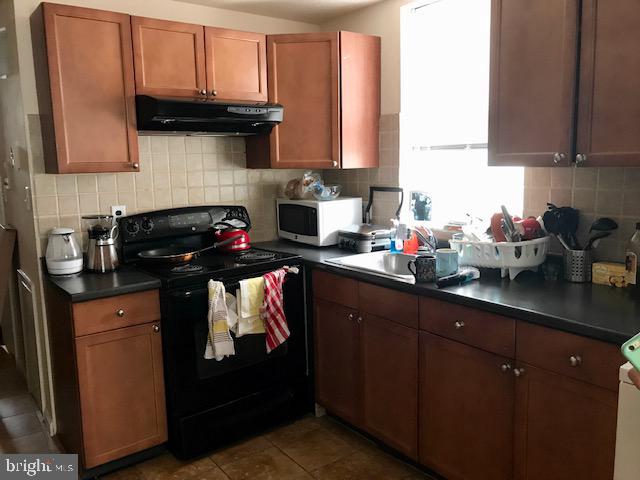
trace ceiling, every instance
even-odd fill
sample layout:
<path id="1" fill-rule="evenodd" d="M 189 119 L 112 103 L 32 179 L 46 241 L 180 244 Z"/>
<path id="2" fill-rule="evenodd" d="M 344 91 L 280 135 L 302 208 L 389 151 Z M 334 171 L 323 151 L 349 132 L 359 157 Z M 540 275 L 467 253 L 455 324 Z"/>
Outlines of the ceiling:
<path id="1" fill-rule="evenodd" d="M 300 21 L 314 24 L 318 24 L 361 8 L 380 2 L 382 0 L 177 0 L 183 2 L 255 14 Z"/>

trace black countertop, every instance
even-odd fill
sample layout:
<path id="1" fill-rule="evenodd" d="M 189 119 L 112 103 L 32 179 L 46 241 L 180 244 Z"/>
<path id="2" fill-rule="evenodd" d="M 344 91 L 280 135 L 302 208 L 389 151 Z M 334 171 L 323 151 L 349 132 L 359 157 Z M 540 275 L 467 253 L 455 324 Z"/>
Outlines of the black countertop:
<path id="1" fill-rule="evenodd" d="M 80 302 L 158 288 L 160 287 L 160 280 L 130 267 L 125 266 L 112 273 L 98 273 L 84 272 L 77 274 L 60 276 L 48 275 L 49 281 L 67 295 L 73 303 Z"/>
<path id="2" fill-rule="evenodd" d="M 563 281 L 545 281 L 543 276 L 527 272 L 520 275 L 516 280 L 502 279 L 498 275 L 484 274 L 481 279 L 464 285 L 437 289 L 434 284 L 410 284 L 327 264 L 326 260 L 348 255 L 349 252 L 331 247 L 320 248 L 282 240 L 258 243 L 255 247 L 301 255 L 307 263 L 322 269 L 379 285 L 414 294 L 427 296 L 476 308 L 616 344 L 621 344 L 640 331 L 640 291 L 632 288 L 622 289 L 592 284 L 576 284 Z"/>

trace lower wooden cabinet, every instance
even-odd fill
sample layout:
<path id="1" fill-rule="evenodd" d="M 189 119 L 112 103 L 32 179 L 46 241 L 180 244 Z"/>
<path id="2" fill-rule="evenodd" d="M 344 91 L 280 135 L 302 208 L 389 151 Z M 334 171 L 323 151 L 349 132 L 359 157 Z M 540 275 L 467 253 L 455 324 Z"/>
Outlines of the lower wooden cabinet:
<path id="1" fill-rule="evenodd" d="M 358 381 L 360 376 L 359 345 L 359 330 L 357 320 L 357 311 L 334 303 L 316 299 L 314 304 L 315 318 L 315 330 L 316 386 L 316 397 L 319 403 L 331 411 L 354 424 L 360 424 L 361 418 L 361 389 Z"/>
<path id="2" fill-rule="evenodd" d="M 360 333 L 362 355 L 363 413 L 363 428 L 390 446 L 404 453 L 411 458 L 417 459 L 418 427 L 418 331 L 370 314 L 363 314 Z"/>
<path id="3" fill-rule="evenodd" d="M 613 478 L 616 433 L 617 393 L 603 388 L 578 381 L 525 364 L 517 366 L 520 374 L 516 382 L 515 440 L 515 480 L 541 479 L 552 480 L 578 479 L 583 480 L 609 480 Z"/>
<path id="4" fill-rule="evenodd" d="M 418 312 L 413 307 L 416 297 L 407 294 L 400 316 L 389 304 L 381 305 L 379 298 L 398 298 L 399 292 L 322 272 L 314 272 L 317 401 L 331 412 L 369 433 L 391 447 L 451 480 L 613 480 L 617 407 L 617 366 L 623 361 L 616 347 L 607 343 L 421 297 Z M 420 315 L 420 331 L 409 326 L 418 323 L 411 315 Z M 452 325 L 453 319 L 464 324 L 459 328 Z M 498 334 L 487 336 L 487 328 Z"/>
<path id="5" fill-rule="evenodd" d="M 418 331 L 390 320 L 319 298 L 318 294 L 325 296 L 333 275 L 314 275 L 314 308 L 316 379 L 316 401 L 329 411 L 371 434 L 410 458 L 417 459 L 418 429 Z"/>
<path id="6" fill-rule="evenodd" d="M 80 396 L 85 463 L 87 469 L 159 444 L 167 439 L 161 336 L 159 323 L 149 323 L 76 338 L 75 342 Z"/>
<path id="7" fill-rule="evenodd" d="M 420 332 L 420 440 L 419 459 L 421 463 L 444 475 L 450 480 L 506 480 L 511 478 L 512 463 L 514 389 L 514 377 L 509 359 L 433 335 Z"/>
<path id="8" fill-rule="evenodd" d="M 72 303 L 64 291 L 47 282 L 45 286 L 46 304 L 48 313 L 57 427 L 57 437 L 67 453 L 78 453 L 80 470 L 87 470 L 164 443 L 167 439 L 167 432 L 159 300 L 158 290 L 151 290 L 76 303 Z"/>

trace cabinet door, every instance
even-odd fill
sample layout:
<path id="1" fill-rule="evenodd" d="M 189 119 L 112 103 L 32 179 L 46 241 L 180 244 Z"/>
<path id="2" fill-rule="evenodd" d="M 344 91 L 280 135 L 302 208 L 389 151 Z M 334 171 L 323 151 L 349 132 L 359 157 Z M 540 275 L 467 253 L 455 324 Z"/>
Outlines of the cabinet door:
<path id="1" fill-rule="evenodd" d="M 362 371 L 364 428 L 382 441 L 413 459 L 417 459 L 418 435 L 417 427 L 418 417 L 418 331 L 370 314 L 363 314 L 361 324 Z"/>
<path id="2" fill-rule="evenodd" d="M 314 303 L 314 309 L 316 372 L 316 397 L 318 402 L 328 410 L 356 425 L 361 425 L 361 399 L 359 332 L 357 320 L 357 311 L 343 306 L 315 298 Z"/>
<path id="3" fill-rule="evenodd" d="M 266 35 L 261 34 L 209 27 L 205 27 L 206 65 L 207 89 L 212 97 L 229 100 L 256 101 L 267 101 Z"/>
<path id="4" fill-rule="evenodd" d="M 136 84 L 136 93 L 148 95 L 190 97 L 206 95 L 204 26 L 140 17 L 131 17 Z"/>
<path id="5" fill-rule="evenodd" d="M 633 0 L 584 0 L 582 10 L 581 49 L 577 152 L 586 156 L 583 164 L 589 166 L 640 166 L 640 91 L 637 80 L 640 70 L 640 53 L 637 47 L 640 42 L 640 4 Z"/>
<path id="6" fill-rule="evenodd" d="M 515 480 L 543 479 L 552 480 L 578 479 L 585 480 L 605 480 L 613 478 L 613 473 L 616 435 L 617 393 L 523 364 L 523 372 L 516 382 Z"/>
<path id="7" fill-rule="evenodd" d="M 560 165 L 569 165 L 572 143 L 577 52 L 578 0 L 492 0 L 490 99 L 489 126 L 489 164 L 496 165 L 550 166 L 557 160 Z"/>
<path id="8" fill-rule="evenodd" d="M 46 40 L 46 53 L 41 51 L 41 41 L 34 42 L 35 56 L 46 55 L 46 62 L 37 62 L 37 70 L 48 64 L 48 86 L 43 84 L 47 78 L 47 72 L 39 71 L 37 76 L 43 126 L 43 133 L 47 173 L 72 173 L 134 171 L 138 165 L 138 148 L 135 118 L 134 81 L 129 15 L 83 8 L 43 3 L 44 33 Z M 34 25 L 33 32 L 35 36 L 42 25 Z"/>
<path id="9" fill-rule="evenodd" d="M 421 462 L 452 480 L 496 480 L 512 478 L 512 459 L 514 384 L 510 360 L 493 354 L 430 334 L 420 332 L 419 429 L 419 458 Z M 527 478 L 550 478 L 544 475 Z"/>
<path id="10" fill-rule="evenodd" d="M 340 163 L 339 62 L 339 42 L 338 33 L 313 33 L 311 34 L 277 35 L 267 36 L 267 51 L 270 76 L 269 87 L 269 100 L 284 105 L 284 121 L 273 129 L 270 139 L 270 163 L 273 168 L 338 168 Z"/>
<path id="11" fill-rule="evenodd" d="M 83 438 L 85 454 L 84 464 L 87 469 L 163 443 L 167 438 L 167 433 L 161 344 L 159 325 L 150 323 L 77 338 L 76 343 L 78 376 L 81 404 Z"/>

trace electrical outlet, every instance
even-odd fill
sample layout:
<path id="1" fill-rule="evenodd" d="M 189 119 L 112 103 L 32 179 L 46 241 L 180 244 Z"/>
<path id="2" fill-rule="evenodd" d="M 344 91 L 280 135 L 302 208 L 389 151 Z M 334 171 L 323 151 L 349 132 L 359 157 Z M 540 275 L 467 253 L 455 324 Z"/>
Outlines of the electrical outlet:
<path id="1" fill-rule="evenodd" d="M 116 218 L 123 217 L 121 216 L 126 216 L 126 205 L 115 205 L 111 206 L 111 214 Z"/>

